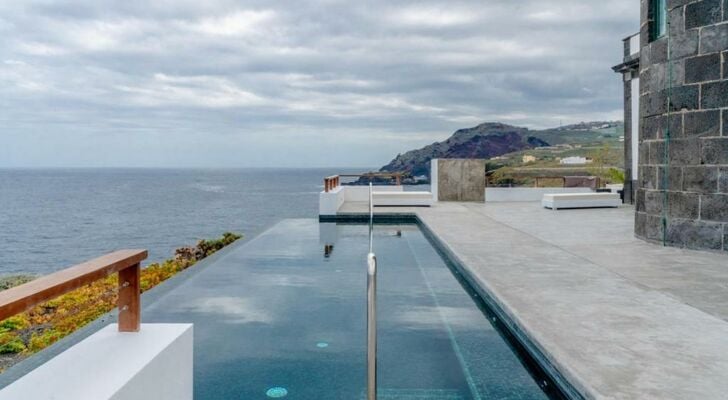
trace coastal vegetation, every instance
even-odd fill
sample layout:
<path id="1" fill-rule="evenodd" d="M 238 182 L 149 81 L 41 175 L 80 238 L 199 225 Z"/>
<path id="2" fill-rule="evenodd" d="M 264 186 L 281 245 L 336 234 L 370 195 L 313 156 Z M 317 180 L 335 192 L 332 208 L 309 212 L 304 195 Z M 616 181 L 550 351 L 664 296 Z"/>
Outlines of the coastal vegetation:
<path id="1" fill-rule="evenodd" d="M 45 348 L 112 310 L 116 307 L 118 282 L 115 274 L 56 298 L 17 315 L 0 322 L 0 371 Z M 219 238 L 212 240 L 200 240 L 196 246 L 179 248 L 175 252 L 174 258 L 158 263 L 153 263 L 141 270 L 141 291 L 146 292 L 178 273 L 191 267 L 201 260 L 211 255 L 243 237 L 233 233 L 225 233 Z M 31 281 L 34 277 L 26 276 L 0 278 L 0 291 Z"/>
<path id="2" fill-rule="evenodd" d="M 0 277 L 0 291 L 7 289 L 29 282 L 35 278 L 34 276 L 30 275 L 12 275 L 14 276 Z"/>
<path id="3" fill-rule="evenodd" d="M 572 176 L 593 176 L 601 178 L 601 183 L 624 183 L 624 144 L 622 140 L 622 125 L 614 127 L 584 131 L 570 129 L 562 131 L 569 143 L 562 143 L 552 146 L 511 153 L 492 158 L 487 161 L 488 181 L 489 186 L 534 186 L 538 177 L 538 185 L 542 187 L 562 186 L 563 180 L 559 177 Z M 586 164 L 562 164 L 561 159 L 576 157 L 588 160 Z M 554 141 L 558 137 L 556 132 L 544 137 Z M 554 177 L 550 179 L 544 177 Z"/>
<path id="4" fill-rule="evenodd" d="M 401 172 L 410 177 L 403 180 L 422 183 L 429 179 L 430 167 L 430 160 L 434 158 L 478 158 L 487 159 L 489 176 L 501 168 L 492 184 L 499 185 L 533 185 L 533 177 L 541 176 L 585 176 L 594 175 L 596 165 L 562 165 L 559 160 L 569 157 L 584 157 L 596 160 L 599 167 L 598 176 L 608 180 L 607 169 L 612 168 L 622 169 L 624 162 L 624 125 L 621 121 L 611 122 L 589 122 L 542 130 L 536 130 L 499 123 L 485 123 L 472 128 L 458 130 L 446 140 L 398 155 L 388 164 L 381 168 L 379 172 Z"/>

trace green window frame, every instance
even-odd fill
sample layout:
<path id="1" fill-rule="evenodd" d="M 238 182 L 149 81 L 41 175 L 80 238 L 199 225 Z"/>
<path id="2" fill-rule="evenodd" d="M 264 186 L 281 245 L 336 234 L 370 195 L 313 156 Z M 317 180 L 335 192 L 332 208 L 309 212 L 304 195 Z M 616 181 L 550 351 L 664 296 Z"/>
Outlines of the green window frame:
<path id="1" fill-rule="evenodd" d="M 664 36 L 667 32 L 667 0 L 651 0 L 652 6 L 652 15 L 651 36 L 651 40 L 656 40 Z"/>

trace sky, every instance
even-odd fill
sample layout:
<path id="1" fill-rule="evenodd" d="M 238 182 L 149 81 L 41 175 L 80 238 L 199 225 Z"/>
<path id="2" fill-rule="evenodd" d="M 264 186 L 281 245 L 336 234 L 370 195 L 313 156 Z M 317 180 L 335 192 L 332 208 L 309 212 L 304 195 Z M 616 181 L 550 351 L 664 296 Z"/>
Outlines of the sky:
<path id="1" fill-rule="evenodd" d="M 351 1 L 113 0 L 0 0 L 0 167 L 375 167 L 385 164 L 398 153 L 445 139 L 458 129 L 496 121 L 537 129 L 584 121 L 622 119 L 622 82 L 610 67 L 619 63 L 623 54 L 621 39 L 639 30 L 639 2 L 635 0 L 604 0 Z"/>

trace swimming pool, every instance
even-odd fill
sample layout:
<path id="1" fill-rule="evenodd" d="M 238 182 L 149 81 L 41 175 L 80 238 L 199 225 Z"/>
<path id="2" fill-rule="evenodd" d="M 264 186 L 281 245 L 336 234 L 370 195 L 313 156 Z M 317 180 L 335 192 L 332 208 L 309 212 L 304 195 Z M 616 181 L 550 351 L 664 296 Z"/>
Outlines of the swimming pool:
<path id="1" fill-rule="evenodd" d="M 368 251 L 368 229 L 367 225 L 323 223 L 313 220 L 285 220 L 254 239 L 232 248 L 209 263 L 193 269 L 170 290 L 164 290 L 147 302 L 144 311 L 145 322 L 193 322 L 195 333 L 195 396 L 196 400 L 285 398 L 296 399 L 364 399 L 366 383 L 366 255 Z M 378 379 L 380 399 L 544 399 L 559 395 L 544 392 L 538 372 L 528 368 L 490 322 L 481 302 L 455 274 L 415 224 L 385 224 L 374 227 L 374 247 L 378 260 Z"/>

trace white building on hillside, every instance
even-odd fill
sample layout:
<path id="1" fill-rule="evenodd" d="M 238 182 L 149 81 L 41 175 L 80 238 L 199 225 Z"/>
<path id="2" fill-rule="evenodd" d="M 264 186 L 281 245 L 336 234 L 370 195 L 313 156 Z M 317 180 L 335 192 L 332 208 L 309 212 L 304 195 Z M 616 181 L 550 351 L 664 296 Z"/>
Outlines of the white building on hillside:
<path id="1" fill-rule="evenodd" d="M 567 157 L 560 160 L 560 164 L 565 165 L 580 165 L 587 164 L 592 162 L 593 161 L 585 157 L 575 156 L 571 157 Z"/>

